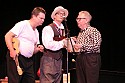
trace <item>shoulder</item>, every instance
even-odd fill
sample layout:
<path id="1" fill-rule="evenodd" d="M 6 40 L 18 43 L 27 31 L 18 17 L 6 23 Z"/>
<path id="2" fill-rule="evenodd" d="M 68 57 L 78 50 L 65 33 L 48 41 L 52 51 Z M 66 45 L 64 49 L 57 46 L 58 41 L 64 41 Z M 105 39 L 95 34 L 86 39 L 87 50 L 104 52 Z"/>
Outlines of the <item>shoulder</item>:
<path id="1" fill-rule="evenodd" d="M 23 25 L 26 25 L 28 22 L 28 20 L 23 20 L 18 22 L 14 25 L 21 25 L 19 26 Z"/>
<path id="2" fill-rule="evenodd" d="M 50 25 L 48 25 L 44 27 L 43 30 L 44 31 L 51 31 L 52 29 Z"/>
<path id="3" fill-rule="evenodd" d="M 19 23 L 27 23 L 29 21 L 27 20 L 23 20 L 18 22 L 17 21 L 17 25 Z"/>
<path id="4" fill-rule="evenodd" d="M 92 31 L 98 31 L 98 29 L 94 27 L 89 27 L 88 29 Z"/>
<path id="5" fill-rule="evenodd" d="M 101 34 L 97 28 L 93 27 L 88 27 L 87 31 L 91 34 Z"/>

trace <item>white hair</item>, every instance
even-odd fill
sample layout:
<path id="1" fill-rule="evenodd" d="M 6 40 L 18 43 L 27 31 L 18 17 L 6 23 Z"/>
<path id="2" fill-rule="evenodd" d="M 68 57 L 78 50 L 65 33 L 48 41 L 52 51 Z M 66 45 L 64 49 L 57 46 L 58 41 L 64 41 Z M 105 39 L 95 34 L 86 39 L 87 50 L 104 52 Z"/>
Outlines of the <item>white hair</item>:
<path id="1" fill-rule="evenodd" d="M 86 18 L 87 16 L 88 22 L 90 22 L 92 18 L 91 14 L 87 11 L 80 11 L 79 14 L 82 14 L 80 13 L 85 14 Z"/>

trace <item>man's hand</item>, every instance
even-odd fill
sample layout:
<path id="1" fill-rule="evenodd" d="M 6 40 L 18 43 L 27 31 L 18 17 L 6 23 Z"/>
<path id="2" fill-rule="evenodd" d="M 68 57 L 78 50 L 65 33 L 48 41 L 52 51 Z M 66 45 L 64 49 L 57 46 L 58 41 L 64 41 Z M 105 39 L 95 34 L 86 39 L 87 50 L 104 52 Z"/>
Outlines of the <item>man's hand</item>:
<path id="1" fill-rule="evenodd" d="M 45 51 L 44 50 L 44 46 L 42 45 L 38 45 L 38 50 L 41 52 Z"/>
<path id="2" fill-rule="evenodd" d="M 75 44 L 74 40 L 72 38 L 71 36 L 71 38 L 67 38 L 63 39 L 64 46 L 68 52 L 73 52 L 73 48 L 75 47 L 73 47 Z"/>
<path id="3" fill-rule="evenodd" d="M 75 44 L 74 46 L 75 52 L 80 52 L 81 47 L 82 49 L 82 44 Z"/>
<path id="4" fill-rule="evenodd" d="M 77 41 L 77 36 L 73 36 L 73 37 L 70 38 L 75 42 Z"/>
<path id="5" fill-rule="evenodd" d="M 17 54 L 18 53 L 14 50 L 12 51 L 10 51 L 10 57 L 14 59 L 12 60 L 15 60 L 15 58 Z"/>

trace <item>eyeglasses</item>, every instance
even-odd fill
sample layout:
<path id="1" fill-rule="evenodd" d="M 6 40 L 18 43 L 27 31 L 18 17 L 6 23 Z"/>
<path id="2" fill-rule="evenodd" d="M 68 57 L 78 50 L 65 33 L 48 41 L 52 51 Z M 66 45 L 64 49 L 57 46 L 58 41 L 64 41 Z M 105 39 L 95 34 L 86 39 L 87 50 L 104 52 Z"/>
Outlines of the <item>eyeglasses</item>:
<path id="1" fill-rule="evenodd" d="M 59 12 L 55 14 L 57 14 L 63 16 L 65 16 L 65 13 L 61 13 Z"/>
<path id="2" fill-rule="evenodd" d="M 76 21 L 80 20 L 79 21 L 82 19 L 87 19 L 85 18 L 76 18 Z"/>

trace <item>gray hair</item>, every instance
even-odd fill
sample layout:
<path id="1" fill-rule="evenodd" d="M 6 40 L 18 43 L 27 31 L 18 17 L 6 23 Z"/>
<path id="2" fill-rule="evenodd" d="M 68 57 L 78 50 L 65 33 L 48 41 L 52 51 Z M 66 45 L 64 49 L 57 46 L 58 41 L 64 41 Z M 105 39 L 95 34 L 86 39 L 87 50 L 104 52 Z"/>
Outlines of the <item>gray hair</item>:
<path id="1" fill-rule="evenodd" d="M 87 11 L 80 11 L 79 14 L 83 13 L 84 14 L 85 14 L 86 18 L 87 16 L 88 22 L 90 22 L 92 18 L 91 14 Z"/>

